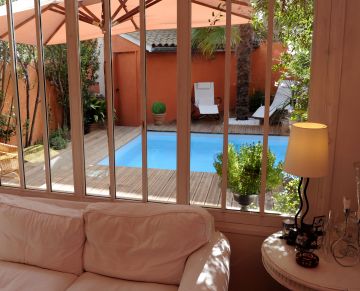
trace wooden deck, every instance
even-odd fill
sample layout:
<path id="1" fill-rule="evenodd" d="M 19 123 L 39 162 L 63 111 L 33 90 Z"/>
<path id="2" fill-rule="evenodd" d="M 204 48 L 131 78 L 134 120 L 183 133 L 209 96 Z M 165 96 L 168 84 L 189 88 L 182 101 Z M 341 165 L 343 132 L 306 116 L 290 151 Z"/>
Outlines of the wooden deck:
<path id="1" fill-rule="evenodd" d="M 108 156 L 107 138 L 107 134 L 106 130 L 97 130 L 84 136 L 85 160 L 87 195 L 109 196 L 109 170 L 107 166 L 98 165 L 99 162 Z M 211 207 L 220 207 L 220 195 L 219 178 L 216 174 L 201 172 L 191 172 L 190 189 L 191 203 Z M 175 202 L 176 192 L 176 172 L 172 170 L 148 169 L 148 192 L 150 201 L 169 202 Z M 52 157 L 51 162 L 52 186 L 54 191 L 69 192 L 73 192 L 72 153 L 70 143 L 66 149 L 61 151 L 57 155 Z M 142 174 L 140 168 L 124 167 L 116 167 L 116 179 L 117 197 L 128 199 L 141 199 L 142 187 Z M 26 184 L 28 188 L 37 189 L 45 189 L 45 172 L 43 163 L 33 163 L 25 162 L 25 170 Z M 140 128 L 136 127 L 131 127 L 115 126 L 115 147 L 118 148 L 132 140 L 140 134 Z M 219 122 L 209 123 L 199 122 L 192 124 L 192 132 L 201 132 L 222 133 L 222 126 Z M 261 126 L 241 126 L 230 126 L 229 133 L 256 134 L 261 134 L 262 130 Z M 171 131 L 175 131 L 177 125 L 173 124 L 161 126 L 149 126 L 149 130 Z M 2 185 L 17 186 L 17 179 L 9 175 L 1 180 Z M 233 199 L 231 193 L 227 194 L 227 206 L 231 208 L 239 208 L 239 205 Z M 281 129 L 276 129 L 272 131 L 278 134 L 285 132 Z"/>

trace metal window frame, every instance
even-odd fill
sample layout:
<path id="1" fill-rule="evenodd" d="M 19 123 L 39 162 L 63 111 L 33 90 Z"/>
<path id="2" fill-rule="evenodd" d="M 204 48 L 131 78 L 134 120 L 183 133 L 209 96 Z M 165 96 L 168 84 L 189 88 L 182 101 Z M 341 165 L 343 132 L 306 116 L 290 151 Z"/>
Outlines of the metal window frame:
<path id="1" fill-rule="evenodd" d="M 78 16 L 78 1 L 69 0 L 65 0 L 66 22 L 66 27 L 72 29 L 66 29 L 67 51 L 68 75 L 69 91 L 70 119 L 71 125 L 72 147 L 73 166 L 74 186 L 74 194 L 82 197 L 86 195 L 86 186 L 84 140 L 83 115 L 83 108 L 81 92 L 80 63 L 79 25 Z"/>
<path id="2" fill-rule="evenodd" d="M 18 77 L 16 69 L 17 68 L 16 51 L 16 44 L 15 39 L 14 24 L 12 8 L 12 0 L 6 0 L 7 15 L 7 19 L 9 34 L 10 64 L 11 62 L 11 72 L 13 93 L 15 101 L 15 114 L 17 122 L 16 125 L 16 134 L 18 155 L 19 171 L 19 177 L 20 183 L 19 187 L 22 189 L 26 188 L 25 178 L 24 161 L 23 149 L 22 132 L 21 120 L 20 109 L 20 101 L 18 87 Z"/>
<path id="3" fill-rule="evenodd" d="M 36 31 L 37 45 L 38 67 L 38 81 L 39 91 L 41 103 L 41 112 L 43 120 L 43 141 L 45 161 L 46 188 L 47 193 L 52 191 L 51 173 L 50 158 L 49 140 L 48 142 L 49 134 L 49 127 L 48 105 L 46 91 L 45 66 L 44 68 L 44 49 L 43 45 L 42 24 L 40 2 L 40 0 L 34 0 L 35 14 Z"/>

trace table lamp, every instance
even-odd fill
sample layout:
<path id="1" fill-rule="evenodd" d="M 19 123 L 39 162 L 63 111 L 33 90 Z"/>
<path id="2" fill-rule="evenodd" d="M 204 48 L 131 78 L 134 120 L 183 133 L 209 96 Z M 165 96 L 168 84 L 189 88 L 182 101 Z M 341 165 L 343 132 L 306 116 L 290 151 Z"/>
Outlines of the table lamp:
<path id="1" fill-rule="evenodd" d="M 292 125 L 290 130 L 290 134 L 285 161 L 283 170 L 290 174 L 300 177 L 300 182 L 298 188 L 298 193 L 300 200 L 300 206 L 295 216 L 295 226 L 297 231 L 305 231 L 307 225 L 303 222 L 309 210 L 309 203 L 307 195 L 307 190 L 310 178 L 317 178 L 326 176 L 328 169 L 328 130 L 326 125 L 318 123 L 304 122 L 300 122 Z M 304 206 L 304 199 L 306 207 L 301 217 L 301 223 L 299 228 L 298 221 L 298 217 Z M 302 186 L 303 186 L 303 197 L 302 197 L 301 192 Z M 305 185 L 303 185 L 304 179 L 305 181 Z"/>

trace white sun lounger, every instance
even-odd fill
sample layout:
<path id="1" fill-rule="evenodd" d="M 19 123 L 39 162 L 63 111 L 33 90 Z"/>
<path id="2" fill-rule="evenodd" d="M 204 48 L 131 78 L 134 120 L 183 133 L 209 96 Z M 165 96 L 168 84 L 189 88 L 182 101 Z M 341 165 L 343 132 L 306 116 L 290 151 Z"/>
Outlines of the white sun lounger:
<path id="1" fill-rule="evenodd" d="M 292 109 L 289 103 L 291 96 L 291 85 L 293 81 L 289 80 L 283 80 L 279 85 L 273 101 L 270 107 L 269 113 L 269 117 L 271 117 L 277 109 L 281 109 L 283 108 L 288 110 Z M 257 118 L 262 119 L 264 118 L 265 110 L 265 106 L 260 106 L 254 113 L 251 118 Z"/>
<path id="2" fill-rule="evenodd" d="M 219 115 L 219 111 L 218 107 L 215 103 L 214 94 L 214 83 L 212 82 L 200 82 L 194 84 L 195 100 L 195 104 L 199 109 L 201 115 Z"/>

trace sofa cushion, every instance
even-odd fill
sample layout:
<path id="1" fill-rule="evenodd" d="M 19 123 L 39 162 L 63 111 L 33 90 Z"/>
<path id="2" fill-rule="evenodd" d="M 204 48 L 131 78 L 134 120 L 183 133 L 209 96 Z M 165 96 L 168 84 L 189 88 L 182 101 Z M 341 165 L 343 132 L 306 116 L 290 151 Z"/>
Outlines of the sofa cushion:
<path id="1" fill-rule="evenodd" d="M 12 196 L 0 196 L 0 260 L 29 264 L 53 270 L 58 271 L 76 274 L 81 274 L 83 270 L 82 263 L 82 257 L 84 241 L 85 239 L 83 218 L 81 210 L 69 209 L 20 197 Z"/>
<path id="2" fill-rule="evenodd" d="M 76 275 L 54 271 L 26 265 L 22 264 L 0 261 L 0 290 L 5 291 L 20 291 L 24 290 L 29 291 L 61 291 L 65 290 L 77 279 Z"/>
<path id="3" fill-rule="evenodd" d="M 179 284 L 184 268 L 185 263 L 189 255 L 209 241 L 214 229 L 212 216 L 205 210 L 199 207 L 191 206 L 132 203 L 94 203 L 86 208 L 84 215 L 85 221 L 85 230 L 87 238 L 84 253 L 84 267 L 86 271 L 127 280 L 150 282 L 165 284 Z"/>
<path id="4" fill-rule="evenodd" d="M 152 283 L 139 282 L 116 279 L 87 272 L 85 272 L 73 283 L 67 291 L 97 291 L 101 290 L 112 291 L 176 291 L 178 290 L 177 286 L 171 285 Z"/>

